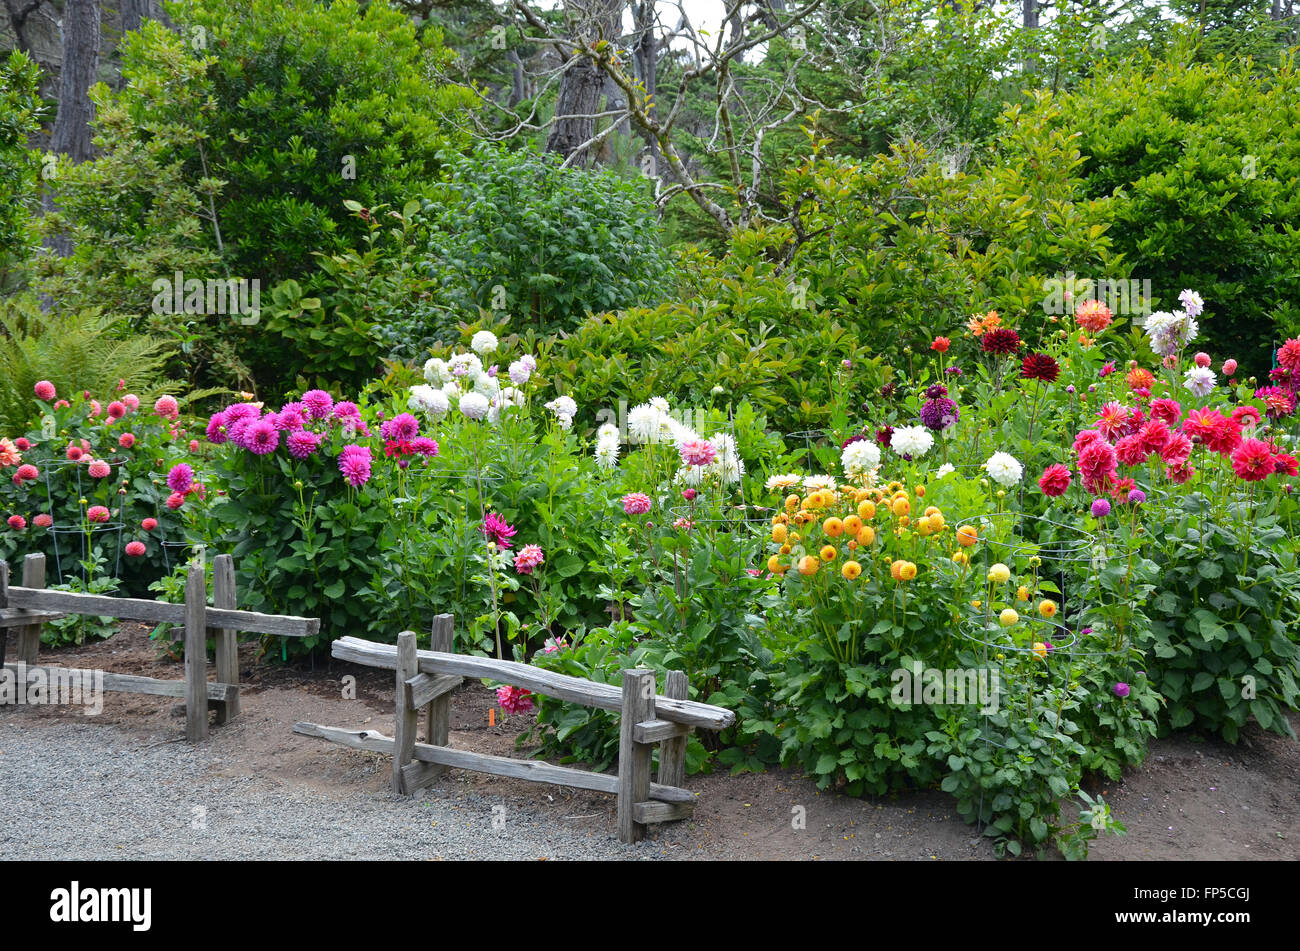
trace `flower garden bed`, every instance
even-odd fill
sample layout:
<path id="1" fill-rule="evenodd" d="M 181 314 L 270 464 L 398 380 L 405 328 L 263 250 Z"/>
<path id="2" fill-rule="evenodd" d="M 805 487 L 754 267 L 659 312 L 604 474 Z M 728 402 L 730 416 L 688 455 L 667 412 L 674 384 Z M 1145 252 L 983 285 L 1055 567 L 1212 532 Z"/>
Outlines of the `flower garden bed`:
<path id="1" fill-rule="evenodd" d="M 1154 737 L 1189 727 L 1233 741 L 1256 727 L 1290 737 L 1298 698 L 1295 414 L 1300 341 L 1286 341 L 1267 384 L 1235 379 L 1235 362 L 1187 352 L 1203 302 L 1187 290 L 1178 309 L 1145 320 L 1147 361 L 1116 362 L 1136 346 L 1096 300 L 1054 321 L 1032 347 L 994 313 L 972 317 L 963 336 L 943 337 L 872 393 L 848 361 L 828 384 L 842 390 L 828 433 L 783 441 L 748 404 L 677 408 L 658 398 L 619 415 L 547 392 L 544 362 L 482 330 L 466 349 L 342 396 L 314 388 L 275 410 L 248 397 L 194 424 L 170 396 L 145 409 L 125 395 L 103 407 L 91 393 L 69 401 L 38 384 L 40 427 L 2 444 L 5 555 L 43 548 L 59 558 L 61 583 L 90 591 L 147 586 L 169 599 L 179 594 L 167 543 L 234 554 L 250 610 L 322 617 L 321 637 L 260 645 L 283 662 L 344 635 L 391 641 L 400 630 L 427 631 L 435 613 L 457 617 L 458 651 L 522 660 L 599 683 L 618 683 L 629 666 L 686 672 L 692 698 L 737 712 L 737 726 L 686 749 L 690 772 L 800 769 L 822 789 L 869 797 L 939 789 L 1000 855 L 1052 850 L 1081 858 L 1101 834 L 1125 831 L 1096 786 L 1144 763 Z M 618 743 L 617 717 L 501 686 L 495 699 L 506 714 L 537 713 L 532 735 L 543 755 L 609 767 Z M 88 626 L 55 629 L 52 641 L 80 643 L 105 631 Z"/>

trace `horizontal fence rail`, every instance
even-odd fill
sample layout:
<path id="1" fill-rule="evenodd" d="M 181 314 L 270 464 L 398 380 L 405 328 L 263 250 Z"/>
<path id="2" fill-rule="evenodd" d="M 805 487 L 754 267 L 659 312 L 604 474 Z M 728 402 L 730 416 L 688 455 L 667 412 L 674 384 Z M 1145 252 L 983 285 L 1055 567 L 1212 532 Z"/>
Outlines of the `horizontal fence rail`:
<path id="1" fill-rule="evenodd" d="M 582 705 L 613 711 L 622 710 L 622 690 L 618 687 L 544 670 L 519 662 L 430 651 L 416 651 L 420 671 L 433 674 L 448 674 L 495 680 Z M 720 730 L 735 724 L 735 713 L 717 706 L 660 695 L 654 698 L 656 713 L 659 719 L 703 729 Z M 333 642 L 331 652 L 335 658 L 386 669 L 395 669 L 397 665 L 397 647 L 345 636 Z"/>
<path id="2" fill-rule="evenodd" d="M 95 685 L 105 691 L 176 697 L 185 700 L 187 740 L 207 738 L 209 706 L 215 708 L 217 724 L 224 724 L 239 714 L 240 695 L 237 635 L 241 632 L 289 637 L 309 637 L 320 633 L 320 619 L 238 611 L 233 561 L 230 555 L 218 555 L 213 561 L 213 605 L 208 606 L 205 568 L 191 563 L 187 574 L 184 604 L 142 599 L 124 598 L 46 589 L 45 584 L 45 555 L 38 553 L 25 556 L 21 586 L 10 586 L 10 566 L 0 559 L 0 669 L 25 684 L 82 675 L 89 671 L 37 664 L 42 628 L 46 622 L 70 616 L 111 617 L 122 620 L 172 624 L 184 630 L 184 679 L 172 681 L 110 672 L 96 672 Z M 6 662 L 6 632 L 8 628 L 17 628 L 17 662 Z M 216 683 L 207 681 L 207 638 L 215 642 Z"/>
<path id="3" fill-rule="evenodd" d="M 622 688 L 556 673 L 519 662 L 455 654 L 452 650 L 452 616 L 440 615 L 434 622 L 431 644 L 436 650 L 418 651 L 414 632 L 402 632 L 395 646 L 349 637 L 339 638 L 330 647 L 333 658 L 396 672 L 395 729 L 392 738 L 374 730 L 356 731 L 299 721 L 292 731 L 355 749 L 393 755 L 393 791 L 412 795 L 450 767 L 613 794 L 617 797 L 618 838 L 629 843 L 642 838 L 647 824 L 690 818 L 697 798 L 683 787 L 686 743 L 694 727 L 718 731 L 735 723 L 735 712 L 689 700 L 687 677 L 682 671 L 668 671 L 662 696 L 656 693 L 655 672 L 645 669 L 624 670 Z M 621 714 L 618 773 L 614 775 L 449 748 L 449 693 L 466 677 L 494 680 L 589 707 L 616 711 Z M 418 710 L 427 709 L 425 743 L 417 742 Z M 658 783 L 650 780 L 654 744 L 660 744 Z"/>

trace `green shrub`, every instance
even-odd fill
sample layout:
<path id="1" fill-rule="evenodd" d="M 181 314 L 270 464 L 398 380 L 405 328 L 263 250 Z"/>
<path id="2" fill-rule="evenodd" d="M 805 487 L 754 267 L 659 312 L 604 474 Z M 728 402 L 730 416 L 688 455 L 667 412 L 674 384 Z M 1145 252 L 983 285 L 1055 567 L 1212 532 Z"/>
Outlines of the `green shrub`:
<path id="1" fill-rule="evenodd" d="M 1292 225 L 1300 216 L 1300 197 L 1294 185 L 1300 177 L 1300 83 L 1293 60 L 1261 72 L 1248 62 L 1187 63 L 1176 50 L 1167 62 L 1144 53 L 1106 68 L 1054 105 L 1044 100 L 1038 109 L 1060 109 L 1052 124 L 1073 134 L 1086 160 L 1081 170 L 1088 196 L 1110 199 L 1110 239 L 1134 277 L 1151 281 L 1158 309 L 1173 310 L 1181 288 L 1196 287 L 1206 299 L 1222 303 L 1201 320 L 1202 337 L 1260 377 L 1269 369 L 1272 341 L 1300 331 L 1300 231 Z"/>
<path id="2" fill-rule="evenodd" d="M 188 280 L 231 276 L 260 281 L 264 293 L 286 278 L 302 282 L 317 270 L 313 250 L 330 256 L 360 245 L 368 231 L 343 201 L 369 207 L 422 197 L 443 169 L 443 153 L 464 143 L 448 119 L 473 101 L 467 88 L 437 82 L 437 71 L 450 55 L 433 29 L 418 36 L 406 15 L 386 4 L 317 3 L 306 0 L 235 0 L 229 3 L 175 5 L 176 34 L 151 21 L 123 42 L 121 92 L 96 87 L 98 160 L 58 169 L 63 214 L 48 226 L 67 233 L 77 248 L 71 260 L 51 263 L 46 290 L 61 304 L 72 307 L 95 304 L 130 317 L 136 327 L 168 328 L 184 343 L 190 368 L 248 387 L 254 380 L 290 380 L 299 372 L 278 337 L 257 324 L 208 314 L 151 316 L 154 280 L 182 271 Z"/>
<path id="3" fill-rule="evenodd" d="M 396 355 L 419 356 L 433 340 L 454 337 L 457 321 L 477 321 L 481 310 L 510 315 L 512 327 L 545 333 L 572 328 L 588 315 L 656 302 L 670 278 L 669 262 L 644 185 L 626 180 L 609 171 L 562 168 L 557 156 L 480 144 L 470 154 L 448 158 L 447 178 L 424 205 L 428 233 L 424 259 L 435 288 L 429 302 L 415 306 L 409 319 L 391 324 L 384 333 Z"/>
<path id="4" fill-rule="evenodd" d="M 1233 743 L 1252 716 L 1263 729 L 1294 737 L 1286 712 L 1300 705 L 1300 650 L 1294 622 L 1300 610 L 1300 567 L 1291 527 L 1276 513 L 1239 498 L 1229 503 L 1229 512 L 1199 492 L 1188 496 L 1158 542 L 1164 570 L 1147 607 L 1152 617 L 1150 634 L 1139 643 L 1147 652 L 1152 683 L 1169 701 L 1163 724 L 1174 729 L 1193 727 L 1214 731 Z"/>
<path id="5" fill-rule="evenodd" d="M 0 290 L 5 290 L 12 280 L 11 274 L 25 259 L 32 249 L 33 235 L 31 224 L 37 174 L 36 156 L 28 149 L 28 141 L 38 128 L 41 112 L 41 104 L 38 94 L 39 71 L 35 63 L 22 51 L 15 51 L 0 60 Z"/>

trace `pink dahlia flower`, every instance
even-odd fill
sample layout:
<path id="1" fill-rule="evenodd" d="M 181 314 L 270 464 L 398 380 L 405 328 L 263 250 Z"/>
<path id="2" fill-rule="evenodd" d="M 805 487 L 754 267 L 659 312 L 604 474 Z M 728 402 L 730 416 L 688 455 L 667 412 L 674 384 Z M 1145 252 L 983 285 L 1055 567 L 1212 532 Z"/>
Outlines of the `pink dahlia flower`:
<path id="1" fill-rule="evenodd" d="M 146 547 L 143 542 L 136 540 L 128 543 L 125 547 L 125 552 L 128 557 L 142 557 L 146 552 Z"/>
<path id="2" fill-rule="evenodd" d="M 693 466 L 705 466 L 710 464 L 717 458 L 717 450 L 712 444 L 705 440 L 691 440 L 680 444 L 679 451 L 684 465 Z"/>
<path id="3" fill-rule="evenodd" d="M 87 470 L 88 474 L 93 478 L 100 479 L 109 477 L 112 472 L 111 466 L 106 461 L 96 459 L 89 463 Z"/>
<path id="4" fill-rule="evenodd" d="M 523 547 L 515 557 L 514 564 L 518 574 L 531 574 L 536 567 L 542 564 L 544 560 L 543 551 L 540 547 L 534 544 L 530 544 Z"/>
<path id="5" fill-rule="evenodd" d="M 134 447 L 137 438 L 132 433 L 122 433 L 119 437 L 118 442 L 120 447 L 128 450 Z"/>
<path id="6" fill-rule="evenodd" d="M 1240 479 L 1247 481 L 1261 481 L 1276 471 L 1276 464 L 1273 453 L 1269 445 L 1260 440 L 1251 438 L 1243 441 L 1231 452 L 1231 461 L 1234 472 Z"/>
<path id="7" fill-rule="evenodd" d="M 149 517 L 142 520 L 141 525 L 142 529 L 147 532 L 151 532 L 156 529 L 158 524 L 156 519 Z"/>
<path id="8" fill-rule="evenodd" d="M 1047 467 L 1038 481 L 1039 488 L 1044 494 L 1050 497 L 1056 497 L 1062 495 L 1068 488 L 1071 483 L 1071 471 L 1067 466 L 1057 463 Z"/>
<path id="9" fill-rule="evenodd" d="M 623 507 L 626 514 L 635 516 L 647 513 L 651 507 L 651 501 L 649 497 L 643 493 L 630 493 L 622 498 Z"/>
<path id="10" fill-rule="evenodd" d="M 47 513 L 40 513 L 34 517 L 32 524 L 36 527 L 41 528 L 50 528 L 53 524 L 53 519 L 51 515 Z"/>
<path id="11" fill-rule="evenodd" d="M 87 517 L 91 522 L 98 523 L 103 523 L 108 522 L 110 518 L 110 514 L 108 509 L 101 505 L 96 505 L 90 507 L 87 511 Z"/>
<path id="12" fill-rule="evenodd" d="M 354 446 L 347 446 L 338 458 L 338 466 L 351 487 L 358 488 L 366 484 L 371 476 L 371 453 L 368 447 Z"/>
<path id="13" fill-rule="evenodd" d="M 7 520 L 9 528 L 17 532 L 25 530 L 27 526 L 26 520 L 23 516 L 15 514 L 10 516 Z"/>
<path id="14" fill-rule="evenodd" d="M 49 380 L 42 380 L 35 384 L 34 391 L 37 398 L 43 401 L 48 402 L 54 400 L 57 396 L 57 392 L 55 386 Z"/>
<path id="15" fill-rule="evenodd" d="M 165 395 L 158 398 L 154 405 L 154 410 L 155 414 L 175 421 L 179 416 L 179 406 L 177 400 L 173 397 L 169 395 Z"/>
<path id="16" fill-rule="evenodd" d="M 36 466 L 29 464 L 23 464 L 18 467 L 12 479 L 16 485 L 20 485 L 25 482 L 29 482 L 34 481 L 39 478 L 40 473 Z"/>
<path id="17" fill-rule="evenodd" d="M 311 432 L 304 429 L 295 429 L 288 434 L 287 441 L 288 452 L 296 459 L 306 459 L 315 452 L 319 445 L 318 437 Z"/>
<path id="18" fill-rule="evenodd" d="M 304 409 L 300 403 L 288 403 L 283 406 L 274 418 L 276 427 L 281 431 L 293 431 L 305 428 L 307 421 Z"/>
<path id="19" fill-rule="evenodd" d="M 259 455 L 265 455 L 275 451 L 280 441 L 280 435 L 274 423 L 274 417 L 270 416 L 257 420 L 246 427 L 244 434 L 244 446 L 249 452 Z"/>

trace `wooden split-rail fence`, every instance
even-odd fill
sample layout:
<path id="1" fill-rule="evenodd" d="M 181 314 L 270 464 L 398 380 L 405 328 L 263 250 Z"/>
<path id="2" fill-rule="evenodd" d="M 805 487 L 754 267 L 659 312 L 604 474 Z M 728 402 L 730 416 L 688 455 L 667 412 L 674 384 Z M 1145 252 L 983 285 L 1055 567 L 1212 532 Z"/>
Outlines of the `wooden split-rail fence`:
<path id="1" fill-rule="evenodd" d="M 213 559 L 213 606 L 207 604 L 205 568 L 197 564 L 189 565 L 184 604 L 52 590 L 45 588 L 45 555 L 29 553 L 23 561 L 22 586 L 9 586 L 9 565 L 0 559 L 0 665 L 25 679 L 39 670 L 45 678 L 69 676 L 73 671 L 67 668 L 37 666 L 43 624 L 69 615 L 114 617 L 123 620 L 172 624 L 184 629 L 184 679 L 174 681 L 107 672 L 103 673 L 103 690 L 184 698 L 186 709 L 186 738 L 192 742 L 208 737 L 210 706 L 215 708 L 217 724 L 224 724 L 239 714 L 240 687 L 237 636 L 240 632 L 297 637 L 319 634 L 320 619 L 262 614 L 238 609 L 233 560 L 228 554 Z M 17 662 L 5 662 L 5 637 L 8 628 L 17 628 Z M 207 681 L 207 637 L 214 637 L 216 682 Z"/>
<path id="2" fill-rule="evenodd" d="M 523 663 L 452 653 L 452 616 L 442 614 L 433 622 L 432 651 L 416 650 L 416 634 L 404 631 L 393 646 L 345 636 L 333 642 L 332 657 L 372 667 L 396 671 L 396 720 L 393 738 L 373 730 L 353 731 L 300 721 L 293 731 L 356 749 L 392 754 L 392 789 L 411 796 L 451 767 L 614 794 L 617 798 L 618 838 L 629 843 L 642 839 L 647 824 L 688 818 L 693 812 L 696 797 L 684 788 L 686 742 L 693 729 L 720 730 L 736 722 L 733 711 L 687 699 L 687 675 L 677 670 L 666 675 L 663 695 L 657 695 L 655 673 L 646 669 L 625 670 L 621 688 L 549 671 Z M 621 713 L 618 772 L 616 776 L 548 764 L 449 748 L 450 694 L 465 677 L 489 679 L 591 707 Z M 653 745 L 661 745 L 657 781 L 651 782 Z M 420 709 L 425 709 L 425 742 L 416 742 Z"/>

